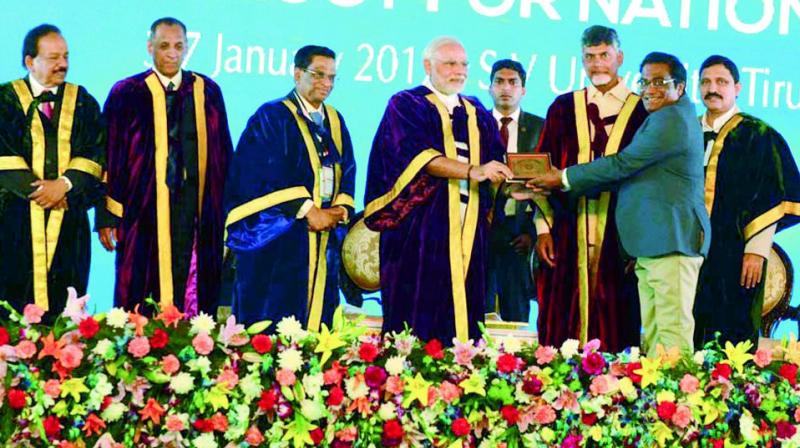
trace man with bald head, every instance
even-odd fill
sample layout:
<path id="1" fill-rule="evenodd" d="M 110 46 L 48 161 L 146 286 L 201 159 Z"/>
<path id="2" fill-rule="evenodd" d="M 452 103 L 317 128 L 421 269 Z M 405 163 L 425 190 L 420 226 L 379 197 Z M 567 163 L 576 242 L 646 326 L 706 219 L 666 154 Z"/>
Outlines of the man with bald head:
<path id="1" fill-rule="evenodd" d="M 511 172 L 502 162 L 504 149 L 494 117 L 474 98 L 461 95 L 468 73 L 467 55 L 463 45 L 453 38 L 441 37 L 432 41 L 425 50 L 423 63 L 427 76 L 422 85 L 396 94 L 390 100 L 374 139 L 369 160 L 365 201 L 365 219 L 368 227 L 380 233 L 380 272 L 383 307 L 383 331 L 402 331 L 407 324 L 423 341 L 436 338 L 449 345 L 455 336 L 462 341 L 479 336 L 478 323 L 483 320 L 485 305 L 489 218 L 493 203 L 492 184 L 511 177 Z"/>
<path id="2" fill-rule="evenodd" d="M 98 102 L 82 87 L 65 81 L 69 65 L 67 44 L 59 29 L 53 25 L 43 24 L 30 30 L 24 39 L 22 61 L 27 77 L 0 85 L 0 296 L 21 312 L 27 303 L 34 303 L 49 312 L 44 316 L 47 321 L 60 314 L 66 303 L 68 287 L 73 286 L 79 294 L 85 294 L 88 281 L 90 257 L 90 236 L 87 211 L 102 195 L 101 182 L 104 132 Z"/>
<path id="3" fill-rule="evenodd" d="M 98 213 L 97 225 L 102 243 L 107 250 L 116 250 L 115 305 L 131 309 L 150 296 L 165 305 L 173 304 L 190 315 L 203 311 L 214 313 L 219 293 L 223 250 L 223 209 L 222 198 L 227 167 L 232 150 L 225 109 L 220 89 L 209 77 L 181 69 L 187 50 L 186 26 L 179 20 L 167 17 L 156 20 L 152 25 L 147 47 L 153 61 L 153 68 L 116 83 L 109 94 L 104 110 L 108 123 L 108 160 L 106 213 Z"/>

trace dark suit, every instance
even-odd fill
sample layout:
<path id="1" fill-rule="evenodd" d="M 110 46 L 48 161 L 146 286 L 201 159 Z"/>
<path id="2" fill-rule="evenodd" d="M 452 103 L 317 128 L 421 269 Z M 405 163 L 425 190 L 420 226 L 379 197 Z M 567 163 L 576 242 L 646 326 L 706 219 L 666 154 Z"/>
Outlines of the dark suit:
<path id="1" fill-rule="evenodd" d="M 518 254 L 511 243 L 518 235 L 527 234 L 534 240 L 536 236 L 528 201 L 515 201 L 515 214 L 506 216 L 504 212 L 507 201 L 512 200 L 501 189 L 497 194 L 489 245 L 489 263 L 487 297 L 487 310 L 498 310 L 503 320 L 527 322 L 529 317 L 531 299 L 535 298 L 535 290 L 530 262 L 531 253 Z M 541 117 L 522 111 L 519 118 L 517 138 L 517 153 L 534 153 L 544 121 Z"/>

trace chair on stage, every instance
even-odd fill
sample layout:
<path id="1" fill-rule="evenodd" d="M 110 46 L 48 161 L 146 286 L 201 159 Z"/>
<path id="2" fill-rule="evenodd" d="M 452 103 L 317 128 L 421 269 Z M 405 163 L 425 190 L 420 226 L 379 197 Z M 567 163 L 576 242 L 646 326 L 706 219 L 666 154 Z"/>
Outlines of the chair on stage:
<path id="1" fill-rule="evenodd" d="M 800 336 L 800 307 L 790 305 L 793 283 L 793 267 L 790 259 L 784 250 L 777 244 L 773 244 L 767 264 L 764 299 L 762 311 L 762 324 L 761 328 L 763 337 L 771 337 L 780 322 L 786 320 L 794 320 L 798 326 L 796 335 Z"/>

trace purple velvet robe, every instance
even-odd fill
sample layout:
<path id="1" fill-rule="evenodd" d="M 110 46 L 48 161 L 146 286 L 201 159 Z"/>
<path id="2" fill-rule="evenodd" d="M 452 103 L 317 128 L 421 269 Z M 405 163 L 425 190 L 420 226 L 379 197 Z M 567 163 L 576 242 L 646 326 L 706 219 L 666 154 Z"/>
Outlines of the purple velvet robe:
<path id="1" fill-rule="evenodd" d="M 123 205 L 124 213 L 118 223 L 118 238 L 116 264 L 115 305 L 130 309 L 148 297 L 160 300 L 155 157 L 155 141 L 153 99 L 145 79 L 153 72 L 149 70 L 116 83 L 109 94 L 104 109 L 108 125 L 107 166 L 108 194 L 110 201 Z M 206 128 L 207 132 L 207 157 L 201 216 L 196 224 L 197 231 L 195 252 L 197 273 L 197 310 L 214 314 L 219 296 L 222 266 L 224 221 L 223 196 L 227 165 L 232 153 L 232 145 L 221 90 L 211 79 L 196 73 L 184 71 L 178 93 L 179 101 L 193 97 L 195 77 L 200 76 L 204 82 Z"/>
<path id="2" fill-rule="evenodd" d="M 369 161 L 365 201 L 367 227 L 380 232 L 380 268 L 384 331 L 402 331 L 407 324 L 423 340 L 436 338 L 449 345 L 456 334 L 453 282 L 451 275 L 449 215 L 448 210 L 448 180 L 426 174 L 424 167 L 432 158 L 445 153 L 442 119 L 436 107 L 426 96 L 433 94 L 428 88 L 421 86 L 395 94 L 390 100 L 374 140 Z M 489 220 L 493 199 L 490 183 L 484 182 L 478 186 L 477 222 L 465 284 L 469 338 L 479 337 L 478 323 L 484 319 Z M 504 150 L 495 120 L 480 104 L 477 99 L 461 97 L 462 103 L 468 101 L 475 106 L 480 143 L 479 164 L 494 160 L 501 161 Z M 453 112 L 453 133 L 456 141 L 468 142 L 467 117 L 463 104 Z M 405 172 L 407 184 L 400 175 Z"/>
<path id="3" fill-rule="evenodd" d="M 566 339 L 579 339 L 581 327 L 578 273 L 577 214 L 576 196 L 556 192 L 548 199 L 554 211 L 552 232 L 557 260 L 554 269 L 541 262 L 536 276 L 539 310 L 537 325 L 539 342 L 544 345 L 560 346 Z M 616 195 L 612 194 L 607 213 L 605 232 L 598 267 L 596 288 L 590 288 L 588 308 L 588 340 L 598 338 L 604 351 L 619 352 L 627 347 L 639 345 L 641 327 L 638 302 L 637 281 L 634 273 L 625 274 L 625 265 L 615 223 Z M 561 169 L 577 164 L 579 146 L 576 126 L 574 97 L 572 92 L 558 97 L 549 108 L 537 152 L 549 153 L 554 166 Z M 647 115 L 640 101 L 633 112 L 621 140 L 619 151 L 623 151 Z"/>

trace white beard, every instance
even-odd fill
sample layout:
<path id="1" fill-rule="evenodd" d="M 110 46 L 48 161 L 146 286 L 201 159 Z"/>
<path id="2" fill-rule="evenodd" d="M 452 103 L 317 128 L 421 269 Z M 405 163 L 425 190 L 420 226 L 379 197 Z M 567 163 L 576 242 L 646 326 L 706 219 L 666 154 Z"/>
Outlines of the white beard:
<path id="1" fill-rule="evenodd" d="M 591 77 L 591 81 L 594 86 L 602 86 L 608 84 L 612 81 L 612 76 L 608 74 L 597 74 Z"/>

